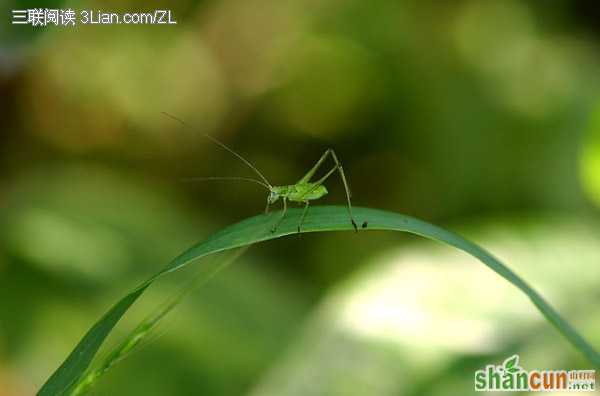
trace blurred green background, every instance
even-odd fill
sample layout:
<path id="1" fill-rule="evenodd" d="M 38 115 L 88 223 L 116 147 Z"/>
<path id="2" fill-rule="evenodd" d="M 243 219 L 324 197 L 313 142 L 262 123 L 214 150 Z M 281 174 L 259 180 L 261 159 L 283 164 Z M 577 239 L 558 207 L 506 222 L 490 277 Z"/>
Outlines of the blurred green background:
<path id="1" fill-rule="evenodd" d="M 196 133 L 186 130 L 159 113 L 167 110 L 226 143 L 257 165 L 275 185 L 296 181 L 329 146 L 338 152 L 354 193 L 354 204 L 402 212 L 455 230 L 489 249 L 534 286 L 598 348 L 600 344 L 600 32 L 595 1 L 393 1 L 225 0 L 152 3 L 131 1 L 3 1 L 0 36 L 0 396 L 33 394 L 101 314 L 117 299 L 186 248 L 223 227 L 264 210 L 264 191 L 251 184 L 183 183 L 185 177 L 252 175 L 234 157 Z M 472 258 L 419 238 L 379 232 L 302 235 L 255 246 L 188 299 L 165 320 L 156 339 L 109 372 L 92 392 L 99 395 L 449 395 L 473 393 L 473 371 L 518 352 L 523 368 L 589 368 L 589 364 L 541 316 L 524 296 Z M 10 25 L 10 10 L 36 7 L 124 12 L 170 9 L 178 25 L 79 25 L 75 28 Z M 203 262 L 154 285 L 108 341 L 112 346 L 140 320 L 179 289 Z M 331 178 L 325 204 L 344 204 L 343 186 Z"/>

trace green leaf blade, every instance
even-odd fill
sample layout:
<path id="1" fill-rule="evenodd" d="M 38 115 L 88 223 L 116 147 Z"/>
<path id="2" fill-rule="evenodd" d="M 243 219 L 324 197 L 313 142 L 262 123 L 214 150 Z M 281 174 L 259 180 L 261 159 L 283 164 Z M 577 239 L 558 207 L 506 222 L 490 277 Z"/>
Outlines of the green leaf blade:
<path id="1" fill-rule="evenodd" d="M 146 287 L 135 290 L 123 298 L 108 311 L 86 334 L 77 345 L 65 361 L 52 375 L 38 393 L 39 396 L 61 395 L 68 391 L 81 376 L 90 364 L 93 358 L 103 342 L 123 315 L 144 291 Z"/>
<path id="2" fill-rule="evenodd" d="M 104 340 L 119 320 L 140 295 L 155 281 L 165 274 L 176 271 L 193 261 L 211 254 L 298 233 L 297 228 L 303 209 L 290 209 L 275 233 L 271 233 L 271 227 L 276 223 L 281 212 L 273 212 L 252 217 L 218 231 L 199 244 L 195 245 L 170 262 L 167 266 L 129 293 L 95 324 L 82 339 L 65 361 L 48 380 L 39 391 L 38 395 L 47 396 L 64 395 L 84 373 Z M 584 338 L 567 322 L 533 289 L 511 270 L 484 249 L 458 235 L 423 221 L 404 215 L 376 209 L 354 207 L 354 214 L 358 224 L 368 221 L 368 227 L 361 230 L 350 238 L 360 237 L 361 232 L 372 230 L 382 230 L 407 232 L 450 245 L 471 255 L 476 258 L 527 295 L 542 314 L 570 343 L 587 357 L 594 366 L 600 368 L 600 356 Z M 310 208 L 303 225 L 301 232 L 354 231 L 349 219 L 346 206 L 316 206 Z"/>

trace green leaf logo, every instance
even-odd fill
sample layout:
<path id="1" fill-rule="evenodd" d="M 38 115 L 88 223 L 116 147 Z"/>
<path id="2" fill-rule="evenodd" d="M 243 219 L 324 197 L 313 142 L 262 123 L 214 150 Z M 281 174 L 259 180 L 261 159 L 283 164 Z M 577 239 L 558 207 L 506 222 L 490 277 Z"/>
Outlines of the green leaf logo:
<path id="1" fill-rule="evenodd" d="M 522 370 L 522 368 L 518 366 L 519 360 L 519 356 L 515 354 L 515 355 L 512 356 L 506 359 L 503 363 L 504 372 L 508 374 L 509 373 L 516 373 Z"/>

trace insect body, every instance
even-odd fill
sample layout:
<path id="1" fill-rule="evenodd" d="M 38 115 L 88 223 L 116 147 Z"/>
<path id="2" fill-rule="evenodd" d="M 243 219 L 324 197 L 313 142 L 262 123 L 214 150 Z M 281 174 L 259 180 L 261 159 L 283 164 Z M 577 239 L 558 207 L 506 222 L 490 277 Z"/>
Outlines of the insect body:
<path id="1" fill-rule="evenodd" d="M 299 180 L 293 185 L 273 186 L 257 168 L 239 154 L 225 145 L 210 135 L 204 134 L 204 136 L 234 155 L 248 166 L 258 175 L 261 180 L 242 177 L 215 177 L 195 178 L 192 180 L 235 180 L 252 182 L 261 185 L 269 191 L 267 198 L 265 213 L 269 212 L 270 205 L 274 204 L 280 199 L 282 200 L 283 210 L 280 216 L 271 229 L 271 232 L 275 232 L 285 217 L 287 210 L 287 202 L 290 201 L 304 204 L 304 209 L 298 225 L 298 233 L 300 231 L 309 207 L 310 201 L 319 199 L 328 193 L 327 189 L 323 184 L 333 173 L 337 171 L 341 179 L 345 189 L 348 213 L 351 223 L 355 230 L 359 230 L 352 214 L 351 197 L 349 186 L 342 167 L 335 153 L 332 149 L 328 149 L 308 172 Z M 329 156 L 331 157 L 334 163 L 333 167 L 324 175 L 315 181 L 310 181 Z M 190 129 L 190 126 L 181 120 L 167 113 L 162 113 L 179 122 Z M 362 228 L 366 228 L 366 222 L 362 224 Z"/>
<path id="2" fill-rule="evenodd" d="M 358 229 L 352 213 L 351 203 L 350 199 L 351 195 L 349 187 L 342 167 L 335 153 L 332 149 L 328 149 L 311 169 L 298 181 L 292 185 L 271 187 L 267 202 L 266 212 L 268 212 L 269 206 L 281 198 L 283 203 L 283 209 L 282 214 L 278 221 L 273 227 L 272 231 L 276 230 L 279 225 L 285 216 L 287 208 L 287 201 L 303 203 L 305 206 L 298 227 L 299 232 L 305 218 L 311 200 L 316 200 L 329 193 L 323 184 L 334 172 L 338 171 L 344 186 L 346 192 L 348 213 L 353 226 L 356 232 Z M 323 176 L 319 179 L 313 182 L 310 181 L 318 170 L 330 155 L 334 162 L 334 166 Z"/>
<path id="3" fill-rule="evenodd" d="M 294 185 L 280 186 L 274 186 L 269 196 L 270 205 L 274 203 L 281 197 L 287 197 L 288 201 L 299 202 L 304 202 L 312 200 L 316 200 L 322 197 L 328 193 L 327 188 L 323 185 L 316 186 L 312 183 L 299 183 Z"/>

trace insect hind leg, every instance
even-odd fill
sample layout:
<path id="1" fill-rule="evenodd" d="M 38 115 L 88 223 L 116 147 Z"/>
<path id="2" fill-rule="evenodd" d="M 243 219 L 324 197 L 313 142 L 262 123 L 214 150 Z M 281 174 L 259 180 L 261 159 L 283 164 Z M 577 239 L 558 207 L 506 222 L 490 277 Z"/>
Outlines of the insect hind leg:
<path id="1" fill-rule="evenodd" d="M 329 149 L 329 150 L 334 161 L 343 183 L 345 190 L 347 201 L 347 207 L 349 216 L 352 224 L 354 228 L 355 232 L 358 232 L 358 228 L 352 212 L 351 197 L 351 191 L 348 183 L 345 176 L 343 168 L 335 153 L 333 149 Z"/>
<path id="2" fill-rule="evenodd" d="M 338 158 L 333 149 L 328 149 L 319 160 L 315 166 L 300 180 L 304 181 L 308 181 L 309 179 L 323 162 L 328 155 L 331 155 L 335 164 L 333 168 L 322 177 L 314 183 L 313 188 L 305 192 L 304 196 L 314 190 L 320 185 L 334 172 L 338 170 L 343 183 L 346 195 L 348 212 L 352 225 L 354 228 L 355 232 L 358 232 L 358 227 L 352 212 L 351 197 L 351 192 L 342 166 Z"/>
<path id="3" fill-rule="evenodd" d="M 297 183 L 305 183 L 309 182 L 316 172 L 319 169 L 330 154 L 332 150 L 331 149 L 327 149 L 322 155 L 320 158 L 315 164 Z"/>

